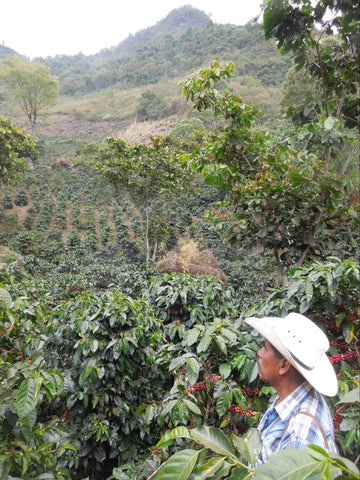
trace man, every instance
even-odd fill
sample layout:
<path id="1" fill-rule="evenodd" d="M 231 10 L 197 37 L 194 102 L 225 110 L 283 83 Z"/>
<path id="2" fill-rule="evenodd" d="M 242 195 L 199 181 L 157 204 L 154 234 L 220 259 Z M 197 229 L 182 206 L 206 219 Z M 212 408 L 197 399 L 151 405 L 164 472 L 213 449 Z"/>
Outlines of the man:
<path id="1" fill-rule="evenodd" d="M 327 403 L 323 395 L 335 396 L 338 389 L 338 384 L 335 372 L 326 354 L 329 347 L 329 342 L 322 330 L 306 317 L 297 313 L 290 313 L 284 318 L 271 317 L 261 318 L 250 318 L 244 321 L 259 332 L 265 339 L 264 345 L 258 352 L 258 366 L 259 376 L 262 380 L 271 384 L 277 392 L 277 396 L 264 415 L 258 427 L 262 436 L 263 446 L 259 458 L 259 463 L 267 462 L 271 454 L 279 450 L 290 448 L 305 449 L 308 444 L 315 444 L 331 452 L 337 452 L 335 442 L 332 417 Z"/>

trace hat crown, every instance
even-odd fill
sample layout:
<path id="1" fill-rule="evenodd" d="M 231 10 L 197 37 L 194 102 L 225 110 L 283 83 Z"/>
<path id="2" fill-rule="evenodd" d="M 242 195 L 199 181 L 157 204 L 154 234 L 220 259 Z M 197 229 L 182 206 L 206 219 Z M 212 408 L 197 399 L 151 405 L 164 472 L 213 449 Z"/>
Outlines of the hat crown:
<path id="1" fill-rule="evenodd" d="M 329 348 L 329 342 L 323 331 L 314 323 L 302 315 L 295 313 L 289 313 L 279 324 L 275 326 L 274 330 L 280 340 L 291 356 L 305 368 L 310 370 L 313 369 Z"/>

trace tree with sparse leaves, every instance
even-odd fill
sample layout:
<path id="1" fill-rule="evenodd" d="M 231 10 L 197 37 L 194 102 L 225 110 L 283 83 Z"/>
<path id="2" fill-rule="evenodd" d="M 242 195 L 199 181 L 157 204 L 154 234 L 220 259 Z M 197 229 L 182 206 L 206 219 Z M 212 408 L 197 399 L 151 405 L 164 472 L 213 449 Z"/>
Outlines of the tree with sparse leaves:
<path id="1" fill-rule="evenodd" d="M 58 93 L 58 81 L 57 77 L 51 75 L 48 67 L 36 62 L 30 62 L 15 56 L 6 60 L 4 64 L 0 67 L 0 79 L 5 83 L 9 97 L 12 98 L 29 120 L 33 136 L 36 135 L 36 126 L 39 114 L 47 107 L 56 104 Z"/>
<path id="2" fill-rule="evenodd" d="M 169 199 L 174 197 L 180 192 L 190 188 L 192 176 L 180 154 L 174 147 L 170 140 L 157 137 L 151 137 L 150 144 L 135 144 L 127 145 L 125 141 L 111 137 L 106 139 L 106 145 L 100 150 L 101 161 L 97 163 L 97 168 L 103 175 L 114 183 L 126 187 L 135 205 L 145 212 L 143 224 L 143 238 L 146 255 L 146 262 L 149 263 L 150 259 L 155 260 L 160 242 L 167 237 L 167 218 Z"/>

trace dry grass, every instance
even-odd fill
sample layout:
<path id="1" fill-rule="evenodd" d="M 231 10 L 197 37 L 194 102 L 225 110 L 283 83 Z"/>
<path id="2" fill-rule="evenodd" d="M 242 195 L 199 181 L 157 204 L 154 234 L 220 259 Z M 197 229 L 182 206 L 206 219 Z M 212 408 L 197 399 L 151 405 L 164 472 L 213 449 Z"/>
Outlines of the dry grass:
<path id="1" fill-rule="evenodd" d="M 169 118 L 162 120 L 155 121 L 137 122 L 136 119 L 128 126 L 124 129 L 120 130 L 117 135 L 128 143 L 147 143 L 150 136 L 164 136 L 168 135 L 178 121 L 178 117 L 169 117 Z"/>
<path id="2" fill-rule="evenodd" d="M 179 253 L 173 252 L 175 251 L 170 252 L 158 262 L 157 267 L 161 272 L 168 273 L 176 272 L 179 273 L 189 273 L 193 275 L 197 275 L 204 276 L 209 275 L 217 278 L 227 285 L 227 279 L 211 250 L 207 249 L 199 252 L 197 242 L 190 240 L 183 244 Z"/>

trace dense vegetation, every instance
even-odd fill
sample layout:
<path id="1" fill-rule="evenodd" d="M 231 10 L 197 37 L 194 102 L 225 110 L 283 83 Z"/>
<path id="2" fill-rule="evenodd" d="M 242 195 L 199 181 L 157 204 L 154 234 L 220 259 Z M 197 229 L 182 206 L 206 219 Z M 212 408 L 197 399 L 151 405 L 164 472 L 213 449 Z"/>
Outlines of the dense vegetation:
<path id="1" fill-rule="evenodd" d="M 36 149 L 34 139 L 4 119 L 0 123 L 1 175 L 0 241 L 2 266 L 0 280 L 0 475 L 4 479 L 159 479 L 252 478 L 260 441 L 254 428 L 275 391 L 257 378 L 256 355 L 261 339 L 242 323 L 250 315 L 284 315 L 292 310 L 307 314 L 325 330 L 331 342 L 329 354 L 339 379 L 339 395 L 331 400 L 340 457 L 320 450 L 287 451 L 257 470 L 256 479 L 289 478 L 300 468 L 300 478 L 359 478 L 359 348 L 358 171 L 354 160 L 358 143 L 358 85 L 355 11 L 344 1 L 333 24 L 322 23 L 324 8 L 332 0 L 323 0 L 315 9 L 305 0 L 302 8 L 279 9 L 276 1 L 268 3 L 263 26 L 267 37 L 277 39 L 286 56 L 279 56 L 272 41 L 264 42 L 259 24 L 242 27 L 214 25 L 203 13 L 188 7 L 176 10 L 157 25 L 98 55 L 41 59 L 60 80 L 62 105 L 84 105 L 89 117 L 97 106 L 91 100 L 113 103 L 117 92 L 137 92 L 137 103 L 132 112 L 145 121 L 176 115 L 169 135 L 154 136 L 143 143 L 101 134 L 80 134 L 41 136 Z M 279 108 L 270 105 L 267 113 L 272 132 L 265 131 L 259 110 L 239 95 L 239 86 L 253 84 L 256 95 L 277 90 L 291 64 L 291 52 L 300 72 L 290 68 L 285 87 L 288 121 L 278 122 Z M 183 96 L 189 101 L 185 108 L 176 100 L 170 110 L 163 84 L 199 67 L 203 69 L 182 82 Z M 336 27 L 336 37 L 329 36 L 323 44 L 313 21 L 329 35 L 331 26 Z M 21 183 L 14 177 L 24 171 Z"/>

